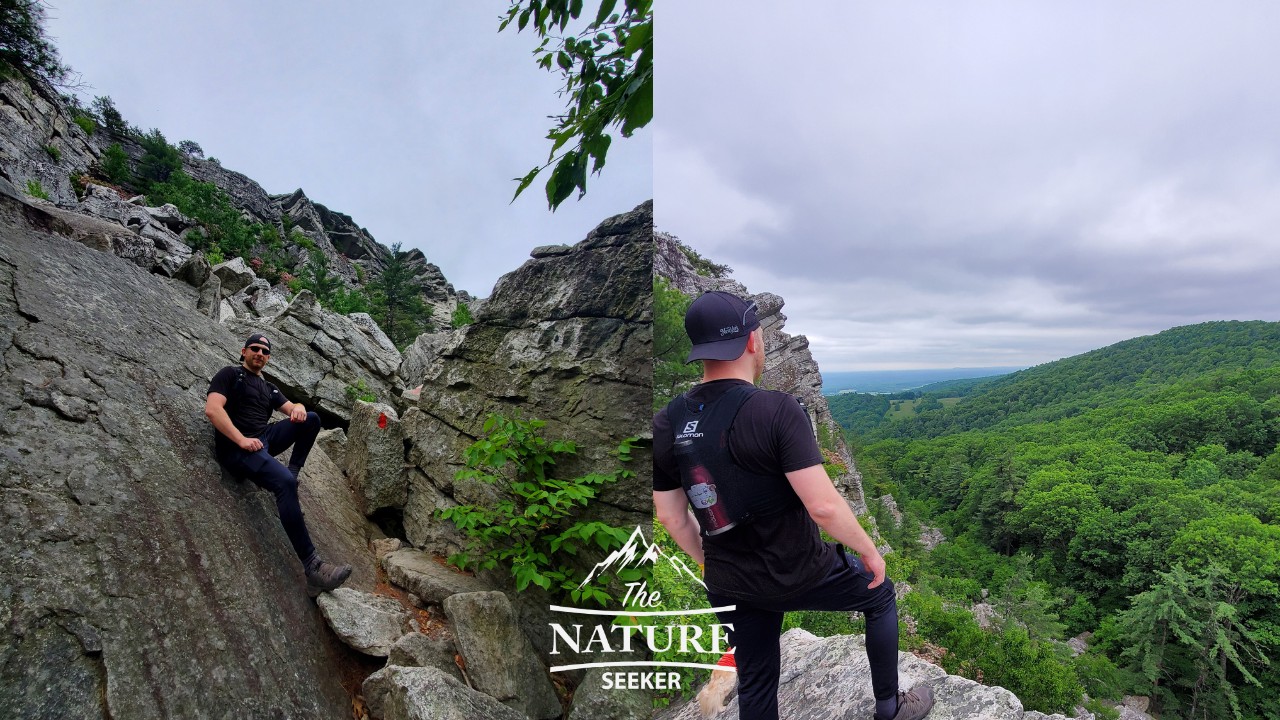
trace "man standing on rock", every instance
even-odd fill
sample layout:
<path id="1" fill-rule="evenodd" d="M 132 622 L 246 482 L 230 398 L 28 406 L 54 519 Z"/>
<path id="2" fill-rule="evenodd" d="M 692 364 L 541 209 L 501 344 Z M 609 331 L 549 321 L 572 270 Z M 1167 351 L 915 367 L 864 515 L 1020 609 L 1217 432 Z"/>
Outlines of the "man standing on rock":
<path id="1" fill-rule="evenodd" d="M 826 473 L 807 413 L 792 395 L 755 388 L 765 364 L 764 336 L 754 306 L 727 292 L 709 292 L 696 299 L 685 316 L 685 329 L 693 345 L 687 361 L 703 360 L 703 382 L 674 400 L 654 418 L 654 505 L 659 520 L 683 550 L 706 568 L 704 578 L 711 607 L 736 606 L 735 610 L 718 613 L 721 624 L 733 626 L 728 639 L 734 645 L 738 675 L 740 720 L 777 720 L 780 661 L 779 637 L 785 612 L 800 610 L 862 611 L 866 619 L 866 645 L 875 700 L 875 720 L 920 720 L 934 704 L 928 687 L 898 692 L 898 631 L 896 601 L 892 582 L 886 579 L 884 560 Z M 831 544 L 820 539 L 819 527 L 839 542 Z"/>
<path id="2" fill-rule="evenodd" d="M 281 522 L 304 568 L 309 587 L 315 591 L 327 591 L 339 587 L 351 573 L 350 565 L 338 566 L 320 559 L 307 531 L 298 497 L 298 477 L 321 427 L 318 413 L 307 411 L 303 405 L 287 401 L 275 386 L 260 375 L 270 359 L 271 343 L 264 334 L 254 333 L 248 337 L 241 351 L 242 364 L 224 367 L 214 376 L 208 389 L 205 413 L 215 428 L 215 452 L 219 463 L 236 477 L 247 478 L 274 494 Z M 272 456 L 293 448 L 287 468 Z M 282 411 L 289 419 L 268 424 L 274 410 Z"/>

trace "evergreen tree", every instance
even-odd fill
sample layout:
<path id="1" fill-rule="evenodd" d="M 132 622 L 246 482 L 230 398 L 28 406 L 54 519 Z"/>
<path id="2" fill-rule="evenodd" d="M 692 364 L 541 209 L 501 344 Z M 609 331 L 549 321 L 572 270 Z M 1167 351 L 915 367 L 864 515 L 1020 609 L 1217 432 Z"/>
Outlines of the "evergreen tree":
<path id="1" fill-rule="evenodd" d="M 331 310 L 335 294 L 343 284 L 340 277 L 331 272 L 329 259 L 319 248 L 309 249 L 309 260 L 302 272 L 303 286 L 313 292 L 320 303 Z"/>
<path id="2" fill-rule="evenodd" d="M 391 256 L 380 276 L 369 285 L 372 295 L 372 315 L 394 344 L 402 350 L 415 340 L 418 335 L 434 328 L 431 322 L 432 310 L 423 300 L 420 291 L 413 282 L 412 272 L 400 250 L 401 244 L 397 243 L 391 246 Z"/>
<path id="3" fill-rule="evenodd" d="M 700 377 L 700 367 L 696 364 L 685 364 L 685 358 L 692 347 L 684 328 L 684 316 L 692 300 L 670 285 L 664 278 L 655 276 L 653 290 L 653 356 L 654 360 L 653 375 L 654 409 L 662 408 L 672 398 L 685 390 Z"/>
<path id="4" fill-rule="evenodd" d="M 62 64 L 58 52 L 45 33 L 45 6 L 38 0 L 0 0 L 0 79 L 22 75 L 32 79 L 41 79 L 56 85 L 65 85 L 71 72 L 69 67 Z"/>
<path id="5" fill-rule="evenodd" d="M 145 188 L 168 181 L 171 176 L 182 169 L 181 156 L 177 149 L 170 145 L 161 131 L 155 128 L 138 139 L 144 150 L 144 153 L 138 164 L 138 176 Z"/>
<path id="6" fill-rule="evenodd" d="M 123 137 L 132 134 L 131 129 L 109 96 L 95 96 L 92 105 L 93 109 L 101 123 L 113 137 Z"/>

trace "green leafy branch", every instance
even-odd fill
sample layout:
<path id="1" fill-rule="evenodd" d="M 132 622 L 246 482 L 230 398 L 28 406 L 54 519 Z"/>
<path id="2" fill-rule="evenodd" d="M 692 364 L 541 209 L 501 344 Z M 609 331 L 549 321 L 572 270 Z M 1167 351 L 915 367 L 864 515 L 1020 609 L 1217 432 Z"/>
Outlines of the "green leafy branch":
<path id="1" fill-rule="evenodd" d="M 577 34 L 560 35 L 582 12 L 584 0 L 518 0 L 512 3 L 499 28 L 499 32 L 515 22 L 518 32 L 530 27 L 542 40 L 534 52 L 540 68 L 561 74 L 564 84 L 558 94 L 567 98 L 567 113 L 551 118 L 557 122 L 546 137 L 553 142 L 546 164 L 532 168 L 519 182 L 513 201 L 547 168 L 555 165 L 545 186 L 549 209 L 554 210 L 576 189 L 581 197 L 586 191 L 587 173 L 598 174 L 604 166 L 612 138 L 606 130 L 615 126 L 625 139 L 650 122 L 653 116 L 653 25 L 652 0 L 623 0 L 623 9 L 614 13 L 618 0 L 602 0 L 593 21 Z"/>
<path id="2" fill-rule="evenodd" d="M 447 560 L 462 569 L 508 569 L 515 579 L 517 591 L 532 584 L 577 602 L 586 598 L 605 606 L 611 598 L 601 580 L 579 588 L 574 569 L 566 561 L 588 547 L 604 552 L 622 545 L 630 534 L 624 529 L 581 518 L 582 511 L 603 486 L 635 475 L 623 466 L 607 473 L 594 472 L 572 479 L 557 479 L 550 474 L 558 456 L 577 454 L 573 441 L 544 439 L 539 433 L 545 422 L 489 414 L 482 428 L 485 434 L 464 451 L 465 468 L 457 472 L 457 479 L 502 485 L 505 491 L 497 502 L 484 505 L 464 505 L 438 510 L 438 515 L 452 522 L 471 540 L 466 549 Z M 613 453 L 622 464 L 629 462 L 636 438 L 626 438 Z"/>

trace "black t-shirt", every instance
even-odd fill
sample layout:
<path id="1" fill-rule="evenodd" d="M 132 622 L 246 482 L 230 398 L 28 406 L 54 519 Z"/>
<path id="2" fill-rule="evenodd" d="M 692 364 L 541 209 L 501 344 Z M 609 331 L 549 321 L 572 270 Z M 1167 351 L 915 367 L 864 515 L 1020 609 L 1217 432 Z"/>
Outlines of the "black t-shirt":
<path id="1" fill-rule="evenodd" d="M 762 516 L 722 534 L 701 538 L 706 560 L 704 581 L 713 592 L 737 599 L 783 599 L 808 589 L 824 578 L 831 565 L 834 546 L 821 540 L 818 527 L 801 504 L 780 512 Z M 728 444 L 735 462 L 750 472 L 778 477 L 778 482 L 787 483 L 785 473 L 822 464 L 823 459 L 806 413 L 792 395 L 773 391 L 758 391 L 746 400 L 733 423 Z M 655 492 L 682 489 L 674 448 L 674 438 L 665 408 L 653 419 Z M 686 395 L 690 403 L 712 403 L 735 385 L 750 385 L 742 380 L 718 380 L 700 384 Z"/>
<path id="2" fill-rule="evenodd" d="M 272 413 L 286 402 L 285 398 L 273 384 L 239 366 L 227 366 L 218 372 L 211 381 L 207 393 L 219 393 L 227 398 L 225 408 L 234 426 L 246 437 L 257 437 L 265 430 L 269 423 Z M 216 446 L 220 450 L 235 447 L 233 442 L 215 429 Z"/>

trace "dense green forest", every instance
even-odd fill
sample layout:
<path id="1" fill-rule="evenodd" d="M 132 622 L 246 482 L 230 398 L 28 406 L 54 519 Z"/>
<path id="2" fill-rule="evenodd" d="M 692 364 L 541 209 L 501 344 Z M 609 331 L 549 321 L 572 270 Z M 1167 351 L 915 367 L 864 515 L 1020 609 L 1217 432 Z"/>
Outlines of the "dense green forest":
<path id="1" fill-rule="evenodd" d="M 1074 680 L 1094 698 L 1118 699 L 1125 694 L 1151 695 L 1153 713 L 1165 718 L 1280 718 L 1280 611 L 1280 344 L 1280 322 L 1218 322 L 1178 328 L 980 383 L 916 391 L 919 397 L 841 395 L 829 398 L 834 416 L 847 430 L 870 498 L 891 492 L 908 516 L 900 527 L 879 513 L 916 592 L 903 603 L 920 618 L 922 639 L 941 648 L 944 667 L 1013 688 L 1028 706 L 1058 706 Z M 1002 681 L 991 675 L 999 649 L 1010 642 L 1027 644 L 1035 658 L 1056 654 L 1056 666 Z M 994 632 L 975 630 L 966 609 L 985 598 L 999 618 Z M 928 553 L 920 549 L 913 535 L 921 522 L 941 528 L 950 540 Z M 1073 659 L 1057 641 L 1090 631 L 1090 651 Z M 894 398 L 915 404 L 910 414 L 888 412 Z"/>

